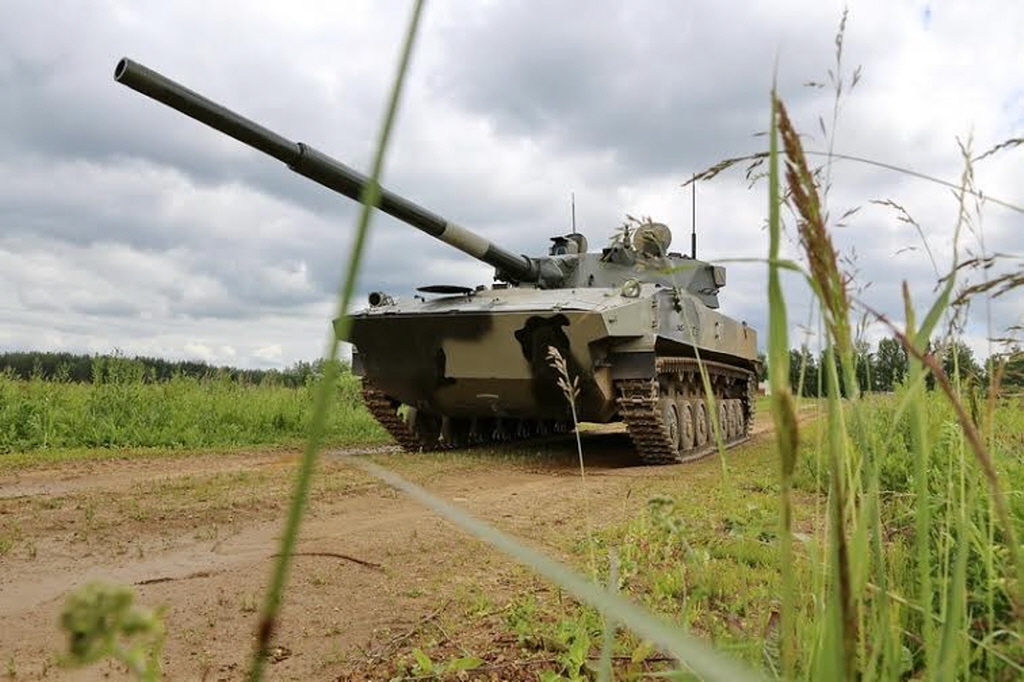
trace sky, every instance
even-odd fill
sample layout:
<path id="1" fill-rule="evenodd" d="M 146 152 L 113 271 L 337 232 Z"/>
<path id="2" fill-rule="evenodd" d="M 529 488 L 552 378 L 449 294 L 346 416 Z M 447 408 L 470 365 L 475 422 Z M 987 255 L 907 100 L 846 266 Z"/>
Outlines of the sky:
<path id="1" fill-rule="evenodd" d="M 412 5 L 404 0 L 265 3 L 247 1 L 5 0 L 0 10 L 0 350 L 110 351 L 256 368 L 282 367 L 322 355 L 354 231 L 357 206 L 248 148 L 112 81 L 113 68 L 125 55 L 290 138 L 308 143 L 356 168 L 367 172 Z M 721 159 L 764 150 L 773 80 L 808 148 L 864 157 L 958 183 L 965 166 L 958 142 L 970 143 L 975 156 L 1008 139 L 1024 137 L 1024 4 L 1018 0 L 850 2 L 841 62 L 837 66 L 835 36 L 845 5 L 829 0 L 737 1 L 607 0 L 534 2 L 452 0 L 427 2 L 384 172 L 385 186 L 517 253 L 543 255 L 550 236 L 570 231 L 570 194 L 575 193 L 577 226 L 597 249 L 628 215 L 649 216 L 674 228 L 676 249 L 688 246 L 692 197 L 682 182 Z M 904 280 L 921 310 L 935 298 L 936 282 L 953 264 L 958 202 L 949 188 L 871 165 L 838 160 L 830 164 L 828 204 L 837 246 L 853 275 L 857 299 L 900 322 Z M 766 330 L 767 184 L 746 179 L 742 166 L 698 185 L 696 203 L 699 256 L 730 268 L 720 311 Z M 370 290 L 408 296 L 418 285 L 490 283 L 493 270 L 384 215 L 376 215 L 359 280 L 359 305 Z M 1019 268 L 1024 257 L 1024 214 L 987 201 L 971 208 L 956 250 L 961 260 L 984 254 L 1007 254 L 990 274 Z M 985 195 L 1024 207 L 1024 147 L 1018 145 L 973 163 L 975 183 Z M 985 340 L 1024 322 L 1024 296 L 1012 295 L 971 305 L 962 331 L 979 356 L 996 349 Z M 786 287 L 794 344 L 819 328 L 804 282 L 789 276 Z M 921 228 L 902 221 L 886 199 L 903 206 Z M 801 257 L 790 225 L 783 255 Z M 876 324 L 865 331 L 870 340 L 886 333 Z M 962 282 L 978 283 L 983 275 L 967 271 Z M 836 107 L 836 75 L 845 83 Z"/>

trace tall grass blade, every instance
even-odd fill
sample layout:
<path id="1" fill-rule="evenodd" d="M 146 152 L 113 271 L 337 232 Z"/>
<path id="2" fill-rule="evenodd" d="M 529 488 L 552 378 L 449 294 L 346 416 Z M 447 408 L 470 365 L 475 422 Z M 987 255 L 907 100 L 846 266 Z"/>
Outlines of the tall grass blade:
<path id="1" fill-rule="evenodd" d="M 602 640 L 602 645 L 598 673 L 598 682 L 611 682 L 613 678 L 613 672 L 612 661 L 617 623 L 612 617 L 606 616 L 603 623 Z M 619 571 L 619 557 L 613 550 L 609 557 L 608 591 L 614 593 L 618 591 Z"/>
<path id="2" fill-rule="evenodd" d="M 945 617 L 942 629 L 936 668 L 940 680 L 956 680 L 960 671 L 958 663 L 964 649 L 964 634 L 966 627 L 964 620 L 964 609 L 967 591 L 966 578 L 966 567 L 971 545 L 967 537 L 967 518 L 965 510 L 961 508 L 957 525 L 954 568 L 948 587 L 946 598 Z M 973 507 L 973 496 L 967 507 Z"/>
<path id="3" fill-rule="evenodd" d="M 792 679 L 795 675 L 797 651 L 795 606 L 796 594 L 792 545 L 792 531 L 793 515 L 791 494 L 792 482 L 798 456 L 799 438 L 795 406 L 789 384 L 789 356 L 787 311 L 780 278 L 779 256 L 781 237 L 781 203 L 777 122 L 780 103 L 774 88 L 771 94 L 770 147 L 769 158 L 769 233 L 768 288 L 769 310 L 768 371 L 771 394 L 770 404 L 780 456 L 780 509 L 781 513 L 780 558 L 782 576 L 781 633 L 782 670 L 785 679 Z"/>
<path id="4" fill-rule="evenodd" d="M 263 605 L 254 649 L 250 663 L 248 678 L 253 681 L 262 680 L 266 662 L 266 654 L 276 626 L 287 582 L 289 570 L 307 500 L 329 406 L 337 376 L 339 338 L 345 336 L 349 325 L 347 311 L 355 290 L 356 281 L 373 211 L 379 199 L 380 191 L 379 181 L 382 174 L 385 155 L 409 64 L 423 6 L 425 0 L 416 0 L 405 37 L 399 64 L 377 142 L 376 154 L 368 181 L 361 197 L 362 209 L 359 215 L 355 239 L 339 295 L 337 315 L 341 319 L 340 328 L 333 327 L 328 346 L 326 368 L 315 396 L 314 408 L 309 437 L 298 469 L 276 561 Z"/>
<path id="5" fill-rule="evenodd" d="M 924 656 L 924 677 L 928 677 L 935 672 L 935 648 L 933 640 L 934 629 L 930 616 L 933 606 L 930 541 L 931 519 L 928 481 L 929 471 L 928 453 L 930 449 L 924 409 L 923 381 L 924 367 L 920 357 L 924 342 L 920 340 L 915 320 L 915 313 L 910 297 L 909 289 L 904 282 L 903 291 L 907 329 L 905 339 L 909 356 L 908 381 L 913 387 L 914 394 L 909 406 L 910 435 L 914 459 L 915 529 L 915 538 L 918 579 L 918 601 L 924 614 L 921 620 L 921 637 Z"/>

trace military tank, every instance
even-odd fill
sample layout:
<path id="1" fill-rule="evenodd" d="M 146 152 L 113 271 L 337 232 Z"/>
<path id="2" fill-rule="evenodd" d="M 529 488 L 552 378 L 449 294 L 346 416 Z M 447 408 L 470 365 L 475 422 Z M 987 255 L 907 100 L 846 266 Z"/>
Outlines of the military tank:
<path id="1" fill-rule="evenodd" d="M 361 376 L 365 406 L 405 450 L 427 450 L 532 438 L 570 429 L 570 410 L 550 354 L 556 348 L 578 388 L 576 407 L 579 422 L 624 422 L 639 459 L 646 463 L 686 462 L 716 450 L 715 426 L 727 448 L 748 438 L 754 415 L 758 356 L 755 330 L 716 311 L 726 276 L 725 268 L 697 260 L 694 243 L 690 255 L 671 251 L 672 233 L 666 225 L 648 220 L 628 220 L 605 248 L 590 251 L 586 238 L 578 232 L 553 236 L 546 255 L 518 255 L 388 190 L 381 191 L 378 209 L 495 268 L 494 283 L 479 286 L 427 285 L 405 298 L 378 291 L 369 294 L 367 308 L 352 315 L 347 341 L 353 343 L 353 370 Z M 292 170 L 351 199 L 358 200 L 367 178 L 307 144 L 291 141 L 130 60 L 122 58 L 115 68 L 115 80 L 285 163 Z M 714 397 L 708 401 L 705 378 Z"/>

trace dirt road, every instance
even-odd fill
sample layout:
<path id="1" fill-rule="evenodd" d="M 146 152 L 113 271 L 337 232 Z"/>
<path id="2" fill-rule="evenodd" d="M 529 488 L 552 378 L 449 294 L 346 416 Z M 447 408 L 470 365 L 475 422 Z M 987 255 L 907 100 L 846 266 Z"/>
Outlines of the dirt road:
<path id="1" fill-rule="evenodd" d="M 94 579 L 133 585 L 141 605 L 164 609 L 168 633 L 163 659 L 166 680 L 241 680 L 283 517 L 297 453 L 255 453 L 109 461 L 72 465 L 0 478 L 0 537 L 9 538 L 7 551 L 0 555 L 0 662 L 15 679 L 127 679 L 121 666 L 105 663 L 72 672 L 58 667 L 56 653 L 65 648 L 57 622 L 67 591 Z M 323 458 L 294 564 L 269 679 L 339 679 L 366 667 L 368 658 L 395 655 L 405 634 L 426 616 L 480 598 L 498 604 L 531 583 L 522 569 L 350 465 L 351 458 L 368 456 L 556 556 L 584 529 L 583 498 L 573 440 L 564 440 L 488 453 L 409 455 L 385 447 L 370 455 L 336 450 Z M 584 446 L 588 463 L 587 502 L 597 523 L 610 524 L 641 511 L 650 494 L 684 485 L 696 487 L 721 475 L 718 458 L 672 467 L 635 467 L 624 434 L 590 434 Z M 745 446 L 730 452 L 730 461 L 742 462 Z"/>

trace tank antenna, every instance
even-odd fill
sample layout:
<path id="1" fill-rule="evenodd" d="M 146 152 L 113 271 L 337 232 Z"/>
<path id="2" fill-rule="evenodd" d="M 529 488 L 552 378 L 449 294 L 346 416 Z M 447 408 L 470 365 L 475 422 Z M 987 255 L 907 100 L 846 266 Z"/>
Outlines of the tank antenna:
<path id="1" fill-rule="evenodd" d="M 695 260 L 697 256 L 697 245 L 696 222 L 696 175 L 695 173 L 691 181 L 692 197 L 691 205 L 692 211 L 691 221 L 692 219 L 691 244 L 691 258 Z"/>
<path id="2" fill-rule="evenodd" d="M 571 192 L 571 221 L 572 233 L 576 233 L 576 227 L 575 204 L 575 197 L 574 192 Z"/>

